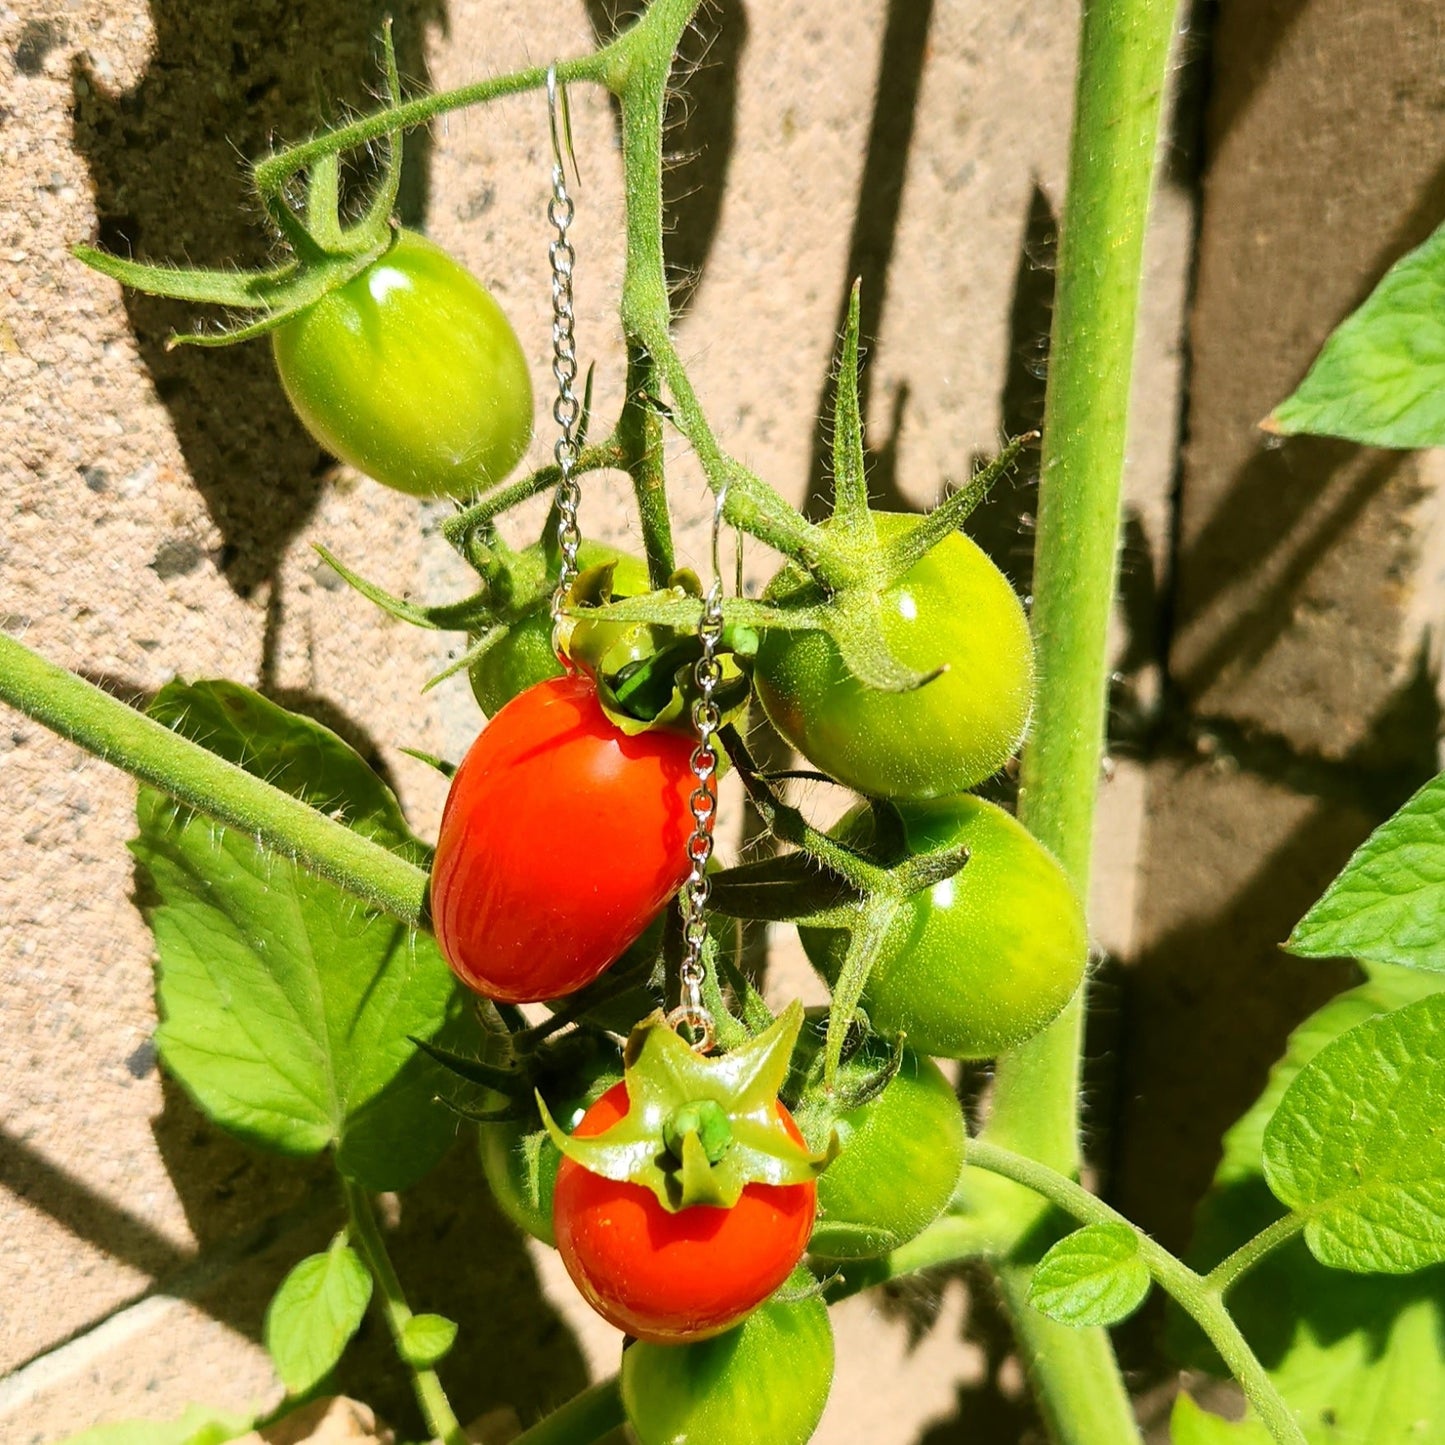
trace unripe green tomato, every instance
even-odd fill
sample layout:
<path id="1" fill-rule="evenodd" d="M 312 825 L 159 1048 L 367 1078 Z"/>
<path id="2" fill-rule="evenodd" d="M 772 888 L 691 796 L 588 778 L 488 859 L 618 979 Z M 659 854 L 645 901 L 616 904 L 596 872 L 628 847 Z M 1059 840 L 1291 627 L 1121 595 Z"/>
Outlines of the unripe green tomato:
<path id="1" fill-rule="evenodd" d="M 556 1247 L 552 1221 L 552 1201 L 562 1155 L 543 1129 L 539 1119 L 484 1124 L 479 1126 L 479 1151 L 486 1179 L 499 1209 L 522 1230 L 543 1243 Z M 563 1132 L 571 1133 L 591 1105 L 622 1078 L 621 1059 L 615 1051 L 601 1051 L 581 1067 L 570 1088 L 547 1104 Z M 527 1160 L 528 1139 L 532 1139 L 539 1154 L 534 1195 Z"/>
<path id="2" fill-rule="evenodd" d="M 916 853 L 964 843 L 971 859 L 958 874 L 910 897 L 880 944 L 861 1002 L 874 1029 L 887 1036 L 905 1035 L 909 1045 L 932 1056 L 962 1059 L 991 1057 L 1026 1040 L 1051 1022 L 1071 999 L 1083 976 L 1087 952 L 1086 920 L 1075 890 L 1059 864 L 1008 812 L 977 797 L 962 795 L 902 807 L 909 847 Z M 799 929 L 805 952 L 825 976 L 835 979 L 848 943 L 845 935 L 835 930 Z M 864 843 L 872 832 L 870 811 L 860 806 L 846 816 L 836 833 L 847 842 Z"/>
<path id="3" fill-rule="evenodd" d="M 914 692 L 892 693 L 870 688 L 850 675 L 832 638 L 817 630 L 765 630 L 753 670 L 755 691 L 772 725 L 811 763 L 849 787 L 871 796 L 914 800 L 959 793 L 992 775 L 1015 753 L 1023 738 L 1032 706 L 1033 672 L 1032 642 L 1023 608 L 1010 583 L 982 550 L 961 532 L 948 535 L 882 594 L 883 632 L 891 653 L 902 663 L 923 673 L 945 665 L 948 671 Z M 917 518 L 888 513 L 874 513 L 879 539 L 885 545 L 917 523 Z"/>
<path id="4" fill-rule="evenodd" d="M 833 1121 L 843 1150 L 818 1179 L 818 1214 L 808 1251 L 831 1260 L 869 1258 L 889 1252 L 919 1234 L 947 1208 L 961 1173 L 964 1159 L 965 1127 L 961 1107 L 951 1084 L 932 1060 L 905 1048 L 898 1072 L 879 1095 Z M 881 1068 L 887 1052 L 874 1046 L 864 1052 L 868 1068 Z"/>
<path id="5" fill-rule="evenodd" d="M 506 476 L 523 456 L 532 435 L 532 390 L 525 357 L 508 319 L 491 295 L 468 270 L 423 236 L 402 230 L 389 250 L 357 275 L 272 331 L 273 350 L 280 378 L 295 411 L 312 435 L 335 456 L 390 487 L 415 495 L 466 498 Z"/>
<path id="6" fill-rule="evenodd" d="M 834 1350 L 828 1310 L 816 1296 L 796 1303 L 774 1302 L 761 1306 L 731 1331 L 693 1344 L 664 1345 L 636 1342 L 623 1353 L 620 1390 L 627 1416 L 640 1445 L 803 1445 L 813 1437 L 826 1404 L 833 1376 Z"/>
<path id="7" fill-rule="evenodd" d="M 549 595 L 509 628 L 508 632 L 468 669 L 472 688 L 481 709 L 489 718 L 514 697 L 536 683 L 563 674 L 552 648 L 553 625 Z M 615 597 L 627 597 L 646 593 L 651 586 L 646 562 L 603 544 L 583 540 L 578 552 L 579 569 L 615 563 L 612 585 Z M 556 569 L 550 571 L 551 580 L 555 583 Z"/>

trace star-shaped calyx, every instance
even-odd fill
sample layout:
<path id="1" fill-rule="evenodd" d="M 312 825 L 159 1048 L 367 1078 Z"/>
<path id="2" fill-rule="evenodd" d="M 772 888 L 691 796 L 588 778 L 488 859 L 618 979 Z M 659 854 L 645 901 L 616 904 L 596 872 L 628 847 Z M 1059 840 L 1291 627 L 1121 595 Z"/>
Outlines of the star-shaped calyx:
<path id="1" fill-rule="evenodd" d="M 564 1134 L 538 1099 L 550 1137 L 565 1157 L 596 1174 L 648 1188 L 669 1212 L 700 1205 L 732 1208 L 748 1184 L 791 1185 L 815 1179 L 838 1152 L 835 1138 L 820 1155 L 812 1153 L 789 1128 L 777 1103 L 804 1018 L 801 1003 L 793 1002 L 764 1033 L 715 1058 L 698 1053 L 668 1026 L 660 1010 L 633 1029 L 624 1054 L 624 1076 L 629 1102 L 628 1114 L 603 1133 L 583 1138 Z"/>

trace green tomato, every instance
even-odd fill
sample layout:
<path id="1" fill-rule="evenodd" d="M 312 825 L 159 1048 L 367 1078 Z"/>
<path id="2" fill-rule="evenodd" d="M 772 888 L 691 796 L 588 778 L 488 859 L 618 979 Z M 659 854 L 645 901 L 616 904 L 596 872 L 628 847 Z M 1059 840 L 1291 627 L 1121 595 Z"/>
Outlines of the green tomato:
<path id="1" fill-rule="evenodd" d="M 897 1074 L 874 1099 L 831 1119 L 843 1149 L 818 1180 L 818 1215 L 809 1247 L 810 1253 L 830 1259 L 869 1258 L 889 1252 L 919 1234 L 948 1207 L 964 1163 L 965 1127 L 961 1108 L 950 1082 L 932 1060 L 905 1048 Z M 873 1073 L 887 1064 L 887 1051 L 874 1044 L 845 1067 L 845 1076 L 863 1069 Z M 811 1140 L 806 1113 L 798 1121 Z"/>
<path id="2" fill-rule="evenodd" d="M 537 573 L 535 595 L 501 639 L 485 651 L 469 670 L 472 689 L 482 711 L 490 717 L 515 696 L 537 683 L 563 674 L 552 648 L 551 590 L 558 576 L 555 566 L 547 570 L 540 546 L 533 545 L 520 554 L 519 561 L 534 567 Z M 617 597 L 637 596 L 650 590 L 649 570 L 643 560 L 610 547 L 584 540 L 578 551 L 579 568 L 584 569 L 614 563 L 612 590 Z"/>
<path id="3" fill-rule="evenodd" d="M 861 1001 L 873 1027 L 883 1035 L 905 1037 L 910 1045 L 929 1055 L 962 1059 L 991 1057 L 1030 1038 L 1054 1019 L 1073 996 L 1083 976 L 1087 953 L 1086 924 L 1078 896 L 1060 865 L 1016 819 L 992 803 L 966 795 L 902 807 L 909 847 L 917 852 L 965 844 L 971 859 L 958 874 L 910 897 L 881 943 Z M 847 936 L 836 930 L 799 929 L 803 945 L 813 963 L 830 979 L 835 978 L 847 946 Z M 845 816 L 837 836 L 855 844 L 867 843 L 872 830 L 870 810 L 861 806 Z"/>
<path id="4" fill-rule="evenodd" d="M 833 640 L 821 631 L 774 630 L 763 634 L 753 673 L 757 696 L 774 727 L 809 761 L 844 784 L 870 796 L 916 799 L 960 793 L 996 772 L 1020 746 L 1030 716 L 1033 684 L 1032 643 L 1023 609 L 1009 582 L 983 551 L 961 532 L 947 536 L 882 594 L 883 633 L 897 660 L 924 673 L 944 664 L 948 670 L 917 691 L 900 694 L 869 688 L 850 674 Z M 918 519 L 890 513 L 874 513 L 879 539 L 885 544 L 903 534 Z M 786 568 L 769 590 L 796 581 L 796 573 Z"/>
<path id="5" fill-rule="evenodd" d="M 389 250 L 357 275 L 272 331 L 274 355 L 282 383 L 295 411 L 312 435 L 336 456 L 388 486 L 415 495 L 466 498 L 507 475 L 522 457 L 532 436 L 532 392 L 525 355 L 505 314 L 474 275 L 421 235 L 402 230 Z"/>
<path id="6" fill-rule="evenodd" d="M 626 1414 L 640 1445 L 803 1445 L 813 1437 L 827 1401 L 834 1369 L 833 1338 L 826 1305 L 817 1296 L 795 1303 L 774 1302 L 761 1306 L 731 1331 L 699 1342 L 676 1346 L 636 1342 L 624 1352 L 621 1370 L 621 1393 Z"/>
<path id="7" fill-rule="evenodd" d="M 501 1210 L 520 1230 L 555 1248 L 551 1206 L 562 1155 L 535 1115 L 527 1119 L 479 1125 L 479 1148 L 482 1165 L 494 1200 Z M 548 1091 L 548 1107 L 563 1132 L 571 1133 L 590 1107 L 622 1078 L 621 1058 L 614 1046 L 599 1047 L 562 1086 Z M 493 1106 L 503 1103 L 499 1094 L 493 1097 Z"/>

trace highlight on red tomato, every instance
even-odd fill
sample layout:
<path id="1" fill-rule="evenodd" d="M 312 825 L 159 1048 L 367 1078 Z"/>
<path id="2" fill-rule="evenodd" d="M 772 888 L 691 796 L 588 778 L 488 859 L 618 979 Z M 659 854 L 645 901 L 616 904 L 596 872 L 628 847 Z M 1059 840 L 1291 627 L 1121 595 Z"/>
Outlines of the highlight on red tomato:
<path id="1" fill-rule="evenodd" d="M 659 729 L 627 736 L 605 716 L 590 679 L 575 674 L 536 684 L 505 705 L 481 732 L 454 776 L 444 810 L 431 878 L 431 914 L 440 949 L 462 983 L 491 999 L 515 1003 L 555 998 L 576 991 L 600 975 L 640 936 L 689 873 L 686 846 L 692 823 L 688 802 L 695 783 L 689 763 L 693 744 L 685 734 Z"/>
<path id="2" fill-rule="evenodd" d="M 620 1380 L 624 1408 L 639 1445 L 806 1445 L 818 1427 L 830 1392 L 834 1369 L 834 1347 L 828 1308 L 817 1294 L 793 1303 L 780 1298 L 759 1308 L 732 1331 L 693 1344 L 661 1346 L 639 1341 L 624 1352 Z M 806 1276 L 799 1284 L 806 1288 L 812 1281 Z"/>
<path id="3" fill-rule="evenodd" d="M 948 670 L 915 692 L 892 693 L 870 688 L 849 673 L 832 638 L 817 630 L 765 630 L 752 672 L 757 696 L 772 725 L 811 763 L 849 787 L 875 798 L 919 799 L 959 793 L 992 775 L 1014 754 L 1023 738 L 1032 707 L 1033 669 L 1032 642 L 1023 608 L 1006 577 L 972 539 L 954 532 L 937 545 L 881 594 L 882 626 L 887 645 L 899 661 L 924 673 L 943 665 Z M 872 514 L 881 544 L 902 536 L 917 519 L 882 512 Z M 796 577 L 796 569 L 786 567 L 770 588 Z"/>
<path id="4" fill-rule="evenodd" d="M 532 436 L 533 400 L 526 358 L 505 313 L 478 280 L 443 250 L 417 233 L 401 231 L 390 249 L 357 275 L 280 325 L 272 332 L 273 352 L 283 387 L 297 415 L 314 437 L 334 455 L 389 487 L 415 495 L 466 498 L 510 473 L 525 452 Z"/>
<path id="5" fill-rule="evenodd" d="M 880 944 L 861 1002 L 873 1027 L 884 1036 L 902 1036 L 922 1053 L 956 1059 L 987 1058 L 1024 1041 L 1053 1021 L 1073 996 L 1082 980 L 1087 957 L 1086 923 L 1078 896 L 1059 863 L 1017 820 L 998 806 L 971 795 L 901 805 L 909 847 L 917 852 L 965 844 L 970 859 L 957 875 L 911 896 Z M 804 950 L 825 976 L 836 979 L 848 942 L 840 931 L 799 928 Z M 847 815 L 836 832 L 846 842 L 866 844 L 872 832 L 870 809 L 859 807 Z"/>
<path id="6" fill-rule="evenodd" d="M 563 1263 L 582 1295 L 603 1318 L 637 1339 L 663 1344 L 706 1338 L 732 1327 L 782 1285 L 805 1251 L 816 1209 L 816 1185 L 811 1181 L 788 1185 L 748 1184 L 732 1208 L 697 1203 L 670 1213 L 646 1186 L 597 1174 L 569 1158 L 562 1159 L 554 1195 L 554 1232 Z M 629 1114 L 626 1082 L 614 1086 L 587 1112 L 572 1134 L 578 1139 L 599 1135 Z M 776 1113 L 797 1145 L 803 1138 L 780 1103 Z"/>

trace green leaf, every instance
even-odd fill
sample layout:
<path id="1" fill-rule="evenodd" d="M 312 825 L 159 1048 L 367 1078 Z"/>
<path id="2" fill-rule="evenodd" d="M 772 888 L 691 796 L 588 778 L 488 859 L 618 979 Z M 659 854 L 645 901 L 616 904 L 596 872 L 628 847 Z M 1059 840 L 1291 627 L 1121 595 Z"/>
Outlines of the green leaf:
<path id="1" fill-rule="evenodd" d="M 1427 784 L 1364 842 L 1320 899 L 1297 926 L 1286 945 L 1291 952 L 1310 957 L 1352 957 L 1445 972 L 1445 777 L 1444 773 Z"/>
<path id="2" fill-rule="evenodd" d="M 94 1426 L 68 1438 L 63 1445 L 221 1445 L 254 1429 L 255 1419 L 191 1404 L 180 1418 L 171 1422 L 131 1421 Z"/>
<path id="3" fill-rule="evenodd" d="M 1359 1025 L 1325 1047 L 1292 1081 L 1264 1133 L 1264 1174 L 1275 1195 L 1288 1207 L 1307 1216 L 1305 1239 L 1313 1255 L 1324 1265 L 1362 1272 L 1403 1273 L 1445 1261 L 1445 994 L 1436 994 Z"/>
<path id="4" fill-rule="evenodd" d="M 1425 1441 L 1445 1432 L 1445 1268 L 1437 1267 L 1407 1276 L 1351 1275 L 1323 1267 L 1298 1239 L 1280 1248 L 1238 1283 L 1229 1294 L 1230 1309 L 1284 1397 L 1300 1417 L 1311 1445 L 1341 1445 L 1345 1442 Z M 1213 1190 L 1201 1209 L 1193 1262 L 1207 1268 L 1278 1218 L 1282 1211 L 1263 1180 L 1261 1165 L 1264 1129 L 1293 1080 L 1326 1046 L 1356 1026 L 1445 988 L 1445 977 L 1402 968 L 1369 964 L 1370 981 L 1333 999 L 1295 1030 L 1262 1095 L 1225 1136 L 1223 1155 Z M 1266 1445 L 1270 1437 L 1257 1420 L 1223 1421 L 1181 1396 L 1172 1423 L 1174 1445 Z M 1186 1359 L 1217 1371 L 1223 1366 L 1177 1313 L 1171 1324 L 1173 1347 Z"/>
<path id="5" fill-rule="evenodd" d="M 1334 331 L 1297 391 L 1264 423 L 1265 429 L 1285 434 L 1302 433 L 1337 436 L 1371 445 L 1398 448 L 1418 448 L 1445 445 L 1445 231 L 1444 226 L 1390 269 L 1364 304 Z"/>
<path id="6" fill-rule="evenodd" d="M 1152 1278 L 1140 1257 L 1138 1234 L 1124 1223 L 1089 1224 L 1057 1242 L 1043 1255 L 1030 1282 L 1029 1299 L 1033 1307 L 1053 1320 L 1076 1327 L 1115 1325 L 1132 1314 L 1147 1298 Z"/>
<path id="7" fill-rule="evenodd" d="M 366 909 L 351 896 L 256 845 L 251 838 L 191 814 L 153 790 L 141 789 L 137 806 L 141 835 L 130 845 L 139 865 L 141 899 L 157 945 L 158 1050 L 170 1070 L 216 1123 L 261 1146 L 300 1156 L 335 1146 L 340 1169 L 368 1190 L 402 1189 L 428 1170 L 455 1137 L 455 1120 L 434 1101 L 445 1073 L 411 1043 L 411 1036 L 435 1041 L 460 1014 L 455 983 L 431 938 Z M 171 727 L 343 819 L 399 853 L 421 856 L 391 793 L 353 751 L 327 730 L 231 683 L 167 686 L 154 709 Z"/>
<path id="8" fill-rule="evenodd" d="M 400 1353 L 406 1363 L 417 1369 L 431 1369 L 441 1362 L 452 1349 L 458 1334 L 458 1323 L 438 1314 L 419 1314 L 409 1318 L 403 1328 L 399 1346 Z"/>
<path id="9" fill-rule="evenodd" d="M 162 724 L 269 782 L 420 866 L 428 865 L 431 849 L 409 830 L 394 793 L 358 754 L 328 729 L 309 718 L 285 710 L 250 689 L 224 679 L 187 684 L 176 680 L 162 689 L 146 711 Z"/>
<path id="10" fill-rule="evenodd" d="M 359 1327 L 372 1294 L 373 1279 L 363 1262 L 339 1234 L 327 1252 L 304 1259 L 286 1275 L 265 1314 L 264 1340 L 289 1395 L 300 1396 L 309 1393 L 330 1373 Z"/>

